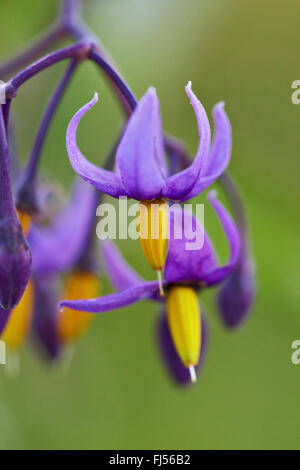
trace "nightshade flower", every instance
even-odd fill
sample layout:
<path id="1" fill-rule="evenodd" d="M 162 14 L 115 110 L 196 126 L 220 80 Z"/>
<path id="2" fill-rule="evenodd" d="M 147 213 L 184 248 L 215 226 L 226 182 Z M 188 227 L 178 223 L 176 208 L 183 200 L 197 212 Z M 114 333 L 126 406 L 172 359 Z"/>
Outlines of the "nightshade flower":
<path id="1" fill-rule="evenodd" d="M 32 247 L 33 263 L 33 275 L 36 287 L 36 296 L 34 314 L 33 328 L 35 335 L 47 356 L 54 359 L 58 357 L 62 346 L 74 341 L 87 329 L 92 317 L 89 313 L 71 311 L 65 307 L 60 313 L 57 309 L 58 300 L 66 296 L 73 299 L 85 297 L 92 298 L 99 294 L 100 280 L 98 265 L 95 259 L 94 246 L 94 221 L 98 199 L 97 191 L 85 182 L 78 179 L 75 184 L 71 197 L 56 219 L 47 227 L 33 226 L 30 232 L 29 240 Z M 63 274 L 64 277 L 61 290 L 58 285 L 58 276 Z"/>
<path id="2" fill-rule="evenodd" d="M 162 270 L 165 262 L 167 213 L 165 200 L 178 201 L 184 201 L 195 196 L 204 190 L 218 178 L 226 168 L 229 162 L 231 150 L 231 127 L 222 102 L 214 107 L 213 113 L 215 128 L 214 140 L 211 146 L 211 133 L 208 118 L 202 105 L 193 92 L 190 81 L 186 87 L 186 92 L 194 109 L 198 126 L 199 138 L 199 144 L 194 161 L 185 169 L 175 174 L 169 174 L 165 159 L 165 151 L 159 102 L 154 88 L 150 88 L 140 101 L 129 120 L 119 144 L 116 153 L 116 171 L 112 172 L 98 167 L 87 160 L 79 150 L 76 140 L 77 127 L 82 117 L 97 102 L 98 98 L 97 92 L 91 101 L 82 107 L 72 118 L 67 129 L 66 142 L 68 155 L 73 169 L 85 180 L 104 193 L 114 197 L 126 196 L 141 201 L 140 210 L 144 210 L 145 215 L 140 216 L 139 231 L 147 234 L 149 230 L 144 228 L 144 224 L 151 219 L 152 207 L 158 204 L 161 206 L 160 216 L 152 223 L 158 227 L 152 227 L 159 235 L 156 239 L 140 237 L 144 253 L 152 268 L 158 271 Z"/>
<path id="3" fill-rule="evenodd" d="M 12 311 L 0 309 L 0 334 L 10 352 L 10 357 L 19 350 L 26 339 L 32 325 L 34 338 L 48 358 L 55 359 L 59 357 L 62 346 L 74 340 L 87 329 L 92 316 L 83 312 L 71 312 L 67 309 L 58 313 L 57 306 L 59 299 L 67 296 L 74 299 L 83 297 L 95 297 L 99 292 L 99 281 L 98 266 L 95 260 L 93 251 L 94 225 L 94 218 L 98 201 L 97 191 L 79 178 L 75 183 L 72 195 L 65 206 L 56 218 L 52 220 L 49 226 L 39 226 L 37 219 L 32 223 L 28 237 L 33 257 L 32 277 L 19 304 Z M 64 277 L 62 292 L 60 287 L 59 278 L 63 273 Z"/>
<path id="4" fill-rule="evenodd" d="M 169 242 L 169 248 L 164 271 L 165 279 L 164 286 L 166 293 L 166 306 L 168 326 L 177 353 L 183 365 L 189 370 L 192 381 L 196 380 L 195 368 L 199 362 L 201 343 L 201 314 L 197 295 L 197 291 L 220 284 L 230 275 L 234 268 L 239 257 L 240 240 L 238 231 L 233 220 L 211 191 L 208 197 L 222 225 L 230 246 L 230 257 L 228 263 L 222 266 L 218 264 L 214 250 L 209 238 L 201 226 L 191 213 L 186 212 L 184 218 L 182 210 L 177 208 L 171 213 L 170 222 L 171 236 Z M 114 255 L 114 251 L 110 249 L 108 253 L 109 259 L 106 263 L 106 269 L 114 285 L 118 288 L 120 292 L 93 299 L 84 299 L 75 301 L 65 300 L 60 303 L 60 307 L 66 307 L 93 313 L 100 313 L 129 305 L 139 300 L 147 298 L 159 300 L 158 292 L 159 288 L 157 282 L 144 282 L 131 270 Z M 197 237 L 197 233 L 204 234 L 203 246 L 200 250 L 187 250 L 187 245 L 193 238 Z M 182 233 L 180 239 L 172 235 L 176 233 Z"/>

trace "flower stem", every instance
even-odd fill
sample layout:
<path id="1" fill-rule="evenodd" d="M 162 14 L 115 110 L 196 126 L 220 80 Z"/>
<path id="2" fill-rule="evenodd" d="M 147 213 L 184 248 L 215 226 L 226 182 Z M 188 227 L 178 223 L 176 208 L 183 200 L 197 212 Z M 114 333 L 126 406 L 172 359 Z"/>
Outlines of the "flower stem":
<path id="1" fill-rule="evenodd" d="M 10 176 L 10 172 L 9 153 L 7 137 L 6 128 L 4 119 L 2 105 L 0 108 L 0 219 L 8 218 L 15 219 L 17 218 L 15 209 L 11 187 Z"/>
<path id="2" fill-rule="evenodd" d="M 47 50 L 54 44 L 56 40 L 66 35 L 66 33 L 56 25 L 49 28 L 43 35 L 38 37 L 28 48 L 24 50 L 12 59 L 5 62 L 0 66 L 0 77 L 2 78 L 8 76 L 25 65 L 34 60 Z"/>
<path id="3" fill-rule="evenodd" d="M 36 180 L 38 167 L 46 137 L 50 127 L 51 122 L 63 95 L 77 66 L 77 60 L 71 60 L 58 85 L 52 96 L 44 114 L 36 135 L 32 150 L 25 169 L 22 173 L 18 182 L 16 203 L 18 208 L 29 212 L 34 212 L 38 210 L 36 206 L 36 196 L 35 192 L 36 188 Z"/>
<path id="4" fill-rule="evenodd" d="M 89 58 L 96 63 L 103 69 L 105 73 L 116 87 L 119 91 L 124 99 L 130 115 L 135 108 L 137 104 L 137 100 L 135 96 L 127 84 L 113 67 L 105 58 L 100 55 L 95 46 L 90 49 L 88 56 Z"/>
<path id="5" fill-rule="evenodd" d="M 60 16 L 62 24 L 67 24 L 68 22 L 72 23 L 75 20 L 81 20 L 82 12 L 82 1 L 80 0 L 63 0 L 61 8 Z"/>
<path id="6" fill-rule="evenodd" d="M 63 75 L 61 80 L 52 96 L 48 105 L 46 109 L 37 133 L 27 167 L 28 176 L 34 178 L 36 175 L 37 167 L 39 162 L 39 158 L 45 141 L 45 139 L 55 112 L 70 80 L 75 70 L 77 65 L 76 61 L 72 60 L 69 64 L 66 70 Z"/>
<path id="7" fill-rule="evenodd" d="M 27 67 L 15 75 L 6 85 L 7 94 L 18 91 L 18 88 L 34 76 L 40 72 L 61 61 L 72 58 L 80 60 L 86 55 L 87 51 L 91 46 L 90 44 L 80 43 L 76 43 L 76 44 L 62 48 L 53 52 L 48 54 L 32 64 Z"/>

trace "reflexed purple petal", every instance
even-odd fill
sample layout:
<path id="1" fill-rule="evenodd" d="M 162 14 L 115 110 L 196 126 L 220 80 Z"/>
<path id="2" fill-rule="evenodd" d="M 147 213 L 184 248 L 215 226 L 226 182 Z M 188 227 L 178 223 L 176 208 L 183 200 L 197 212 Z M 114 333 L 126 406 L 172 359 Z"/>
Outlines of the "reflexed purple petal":
<path id="1" fill-rule="evenodd" d="M 163 196 L 173 200 L 182 200 L 192 189 L 202 175 L 204 175 L 207 169 L 208 157 L 210 145 L 210 128 L 208 119 L 205 111 L 202 105 L 193 92 L 191 88 L 191 83 L 190 81 L 186 87 L 186 92 L 194 109 L 198 125 L 199 137 L 199 144 L 196 156 L 191 165 L 184 170 L 174 175 L 167 178 L 165 188 L 163 191 Z"/>
<path id="2" fill-rule="evenodd" d="M 172 377 L 179 385 L 191 385 L 190 372 L 182 363 L 177 353 L 172 340 L 168 325 L 166 312 L 163 312 L 158 319 L 157 330 L 158 341 L 161 353 L 166 366 Z M 208 335 L 207 330 L 207 324 L 203 314 L 202 315 L 202 335 L 200 355 L 199 361 L 196 367 L 197 377 L 203 365 L 203 361 L 206 355 Z"/>
<path id="3" fill-rule="evenodd" d="M 0 335 L 1 335 L 7 323 L 9 316 L 11 312 L 11 310 L 7 310 L 0 308 Z"/>
<path id="4" fill-rule="evenodd" d="M 234 328 L 240 325 L 245 319 L 250 311 L 254 301 L 256 292 L 255 285 L 255 276 L 253 263 L 248 253 L 245 253 L 239 260 L 238 264 L 231 275 L 221 287 L 218 296 L 218 304 L 221 318 L 226 326 L 230 328 Z"/>
<path id="5" fill-rule="evenodd" d="M 124 187 L 129 197 L 139 200 L 150 200 L 161 196 L 161 192 L 165 183 L 166 171 L 164 160 L 164 152 L 160 112 L 159 102 L 154 88 L 150 88 L 140 101 L 129 120 L 124 133 L 117 150 L 116 159 L 116 164 Z"/>
<path id="6" fill-rule="evenodd" d="M 123 290 L 138 284 L 144 282 L 142 278 L 127 264 L 125 260 L 122 256 L 117 247 L 113 242 L 107 240 L 100 243 L 104 267 L 105 271 L 116 290 Z"/>
<path id="7" fill-rule="evenodd" d="M 38 273 L 49 274 L 68 270 L 74 265 L 80 255 L 82 250 L 86 244 L 89 236 L 96 212 L 97 200 L 97 194 L 96 190 L 84 181 L 78 179 L 75 184 L 72 195 L 65 207 L 57 218 L 50 227 L 40 227 L 36 226 L 32 227 L 28 238 L 32 252 L 33 262 L 33 272 Z"/>
<path id="8" fill-rule="evenodd" d="M 216 257 L 211 243 L 201 224 L 196 219 L 189 211 L 184 211 L 178 208 L 174 210 L 171 206 L 170 211 L 170 238 L 168 248 L 168 253 L 164 271 L 165 279 L 169 282 L 192 281 L 201 281 L 208 271 L 212 271 L 217 265 Z M 198 244 L 193 245 L 199 249 L 189 249 L 189 245 L 194 242 L 198 239 Z M 182 235 L 178 240 L 174 238 L 175 234 Z M 203 244 L 201 247 L 201 241 Z"/>
<path id="9" fill-rule="evenodd" d="M 23 235 L 21 227 L 17 221 L 11 227 L 10 223 L 6 224 L 4 220 L 3 226 L 0 229 L 0 307 L 7 309 L 12 309 L 19 303 L 29 280 L 31 272 L 31 254 L 27 243 Z"/>
<path id="10" fill-rule="evenodd" d="M 77 310 L 93 313 L 101 313 L 105 312 L 126 306 L 151 296 L 154 292 L 158 291 L 158 282 L 155 281 L 151 282 L 147 282 L 134 286 L 115 294 L 110 294 L 99 298 L 73 301 L 64 300 L 59 304 L 59 308 L 66 307 Z"/>
<path id="11" fill-rule="evenodd" d="M 34 281 L 35 300 L 33 322 L 33 336 L 36 346 L 41 349 L 44 356 L 48 359 L 56 359 L 60 356 L 61 347 L 58 336 L 57 329 L 57 306 L 59 295 L 56 280 L 52 277 L 44 277 L 38 276 Z"/>
<path id="12" fill-rule="evenodd" d="M 212 205 L 219 218 L 224 230 L 228 240 L 230 248 L 230 257 L 228 263 L 223 266 L 216 268 L 206 273 L 203 279 L 207 285 L 214 285 L 219 283 L 223 281 L 226 277 L 230 275 L 234 269 L 237 263 L 240 252 L 240 238 L 238 230 L 232 218 L 221 203 L 216 199 L 215 192 L 211 191 L 208 196 L 209 201 Z"/>
<path id="13" fill-rule="evenodd" d="M 120 179 L 118 175 L 112 172 L 102 169 L 88 161 L 81 153 L 77 145 L 76 138 L 77 128 L 80 121 L 83 116 L 98 100 L 98 96 L 96 92 L 92 100 L 81 108 L 73 117 L 70 122 L 67 130 L 66 141 L 67 150 L 70 161 L 73 168 L 76 173 L 99 190 L 106 194 L 116 197 L 126 194 L 122 187 Z"/>
<path id="14" fill-rule="evenodd" d="M 204 175 L 200 177 L 193 188 L 184 198 L 185 201 L 196 196 L 202 192 L 212 184 L 226 169 L 230 161 L 232 141 L 230 122 L 224 110 L 224 103 L 221 102 L 216 105 L 213 110 L 215 129 L 214 137 L 209 156 L 207 169 Z"/>

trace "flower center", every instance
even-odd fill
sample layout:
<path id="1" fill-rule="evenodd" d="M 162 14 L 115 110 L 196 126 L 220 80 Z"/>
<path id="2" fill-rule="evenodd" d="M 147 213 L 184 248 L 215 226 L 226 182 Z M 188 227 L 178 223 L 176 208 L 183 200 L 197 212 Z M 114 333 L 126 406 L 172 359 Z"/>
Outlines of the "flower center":
<path id="1" fill-rule="evenodd" d="M 68 276 L 61 297 L 63 299 L 73 300 L 86 299 L 97 297 L 99 294 L 100 281 L 99 276 L 91 272 L 75 271 Z M 64 307 L 58 315 L 58 332 L 60 339 L 64 342 L 68 342 L 73 340 L 80 336 L 88 327 L 93 316 L 92 314 L 80 311 L 74 310 Z"/>
<path id="2" fill-rule="evenodd" d="M 167 293 L 167 315 L 168 323 L 172 339 L 176 350 L 184 366 L 190 369 L 192 382 L 196 380 L 195 370 L 194 367 L 199 363 L 201 340 L 201 327 L 200 308 L 196 292 L 192 287 L 180 286 L 173 286 Z"/>
<path id="3" fill-rule="evenodd" d="M 162 271 L 164 267 L 166 256 L 167 237 L 168 227 L 168 205 L 161 199 L 156 199 L 151 201 L 141 201 L 139 205 L 139 220 L 138 231 L 139 229 L 141 247 L 148 262 L 152 268 L 157 271 Z"/>

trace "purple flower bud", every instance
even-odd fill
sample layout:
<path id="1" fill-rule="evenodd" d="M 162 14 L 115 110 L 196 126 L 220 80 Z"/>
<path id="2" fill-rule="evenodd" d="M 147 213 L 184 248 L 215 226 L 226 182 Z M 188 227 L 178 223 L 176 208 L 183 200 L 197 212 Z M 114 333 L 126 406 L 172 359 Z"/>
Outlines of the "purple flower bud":
<path id="1" fill-rule="evenodd" d="M 242 256 L 235 270 L 222 286 L 218 295 L 218 304 L 221 317 L 225 325 L 230 328 L 238 327 L 245 319 L 247 315 L 250 311 L 255 297 L 255 279 L 253 263 L 248 253 Z"/>
<path id="2" fill-rule="evenodd" d="M 11 309 L 15 307 L 21 299 L 30 276 L 31 268 L 31 256 L 28 245 L 24 237 L 20 223 L 18 219 L 13 199 L 10 181 L 9 154 L 6 130 L 1 108 L 0 113 L 0 307 L 7 309 Z"/>
<path id="3" fill-rule="evenodd" d="M 31 271 L 31 256 L 28 245 L 24 237 L 21 226 L 17 220 L 13 221 L 9 219 L 0 220 L 0 304 L 3 309 L 12 309 L 18 304 L 23 294 L 29 279 Z"/>

